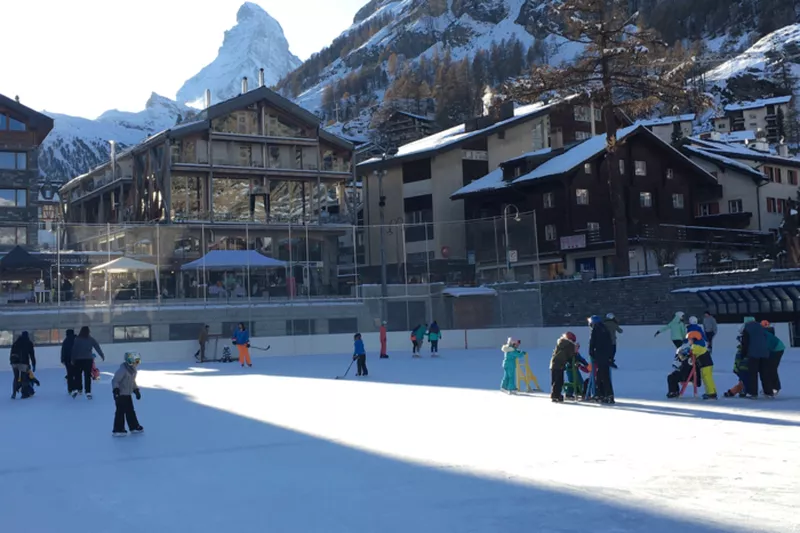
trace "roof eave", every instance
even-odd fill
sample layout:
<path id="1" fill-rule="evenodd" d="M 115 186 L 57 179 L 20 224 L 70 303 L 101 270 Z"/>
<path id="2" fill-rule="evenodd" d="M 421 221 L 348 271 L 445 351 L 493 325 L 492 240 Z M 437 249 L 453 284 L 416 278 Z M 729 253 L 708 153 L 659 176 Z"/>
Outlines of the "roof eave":
<path id="1" fill-rule="evenodd" d="M 276 107 L 305 122 L 311 126 L 319 126 L 320 122 L 319 118 L 309 111 L 297 105 L 265 86 L 262 86 L 224 101 L 211 106 L 207 110 L 207 114 L 209 121 L 222 116 L 263 99 L 267 100 Z"/>

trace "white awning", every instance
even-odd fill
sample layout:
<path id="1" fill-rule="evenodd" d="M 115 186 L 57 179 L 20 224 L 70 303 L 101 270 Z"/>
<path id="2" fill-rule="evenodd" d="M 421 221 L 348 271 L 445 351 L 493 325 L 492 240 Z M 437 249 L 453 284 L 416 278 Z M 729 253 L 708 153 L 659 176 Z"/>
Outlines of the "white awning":
<path id="1" fill-rule="evenodd" d="M 209 252 L 201 258 L 181 266 L 181 270 L 194 270 L 198 269 L 213 270 L 235 270 L 247 268 L 272 268 L 285 267 L 287 263 L 265 256 L 254 250 L 215 250 Z"/>
<path id="2" fill-rule="evenodd" d="M 156 265 L 136 260 L 126 257 L 121 257 L 108 262 L 91 268 L 91 272 L 106 272 L 111 274 L 146 271 L 155 273 L 157 269 Z"/>

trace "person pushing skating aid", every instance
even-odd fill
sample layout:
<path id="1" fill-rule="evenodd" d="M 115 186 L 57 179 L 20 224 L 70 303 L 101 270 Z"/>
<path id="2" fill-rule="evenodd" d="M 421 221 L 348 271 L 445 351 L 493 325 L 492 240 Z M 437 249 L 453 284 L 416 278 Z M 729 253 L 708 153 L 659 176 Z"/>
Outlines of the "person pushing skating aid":
<path id="1" fill-rule="evenodd" d="M 113 395 L 116 407 L 112 435 L 116 437 L 126 436 L 125 424 L 126 420 L 131 433 L 141 433 L 143 429 L 138 420 L 131 395 L 135 395 L 137 400 L 141 400 L 141 393 L 136 381 L 137 369 L 141 361 L 140 355 L 135 352 L 127 352 L 124 357 L 124 361 L 114 375 L 112 382 Z"/>

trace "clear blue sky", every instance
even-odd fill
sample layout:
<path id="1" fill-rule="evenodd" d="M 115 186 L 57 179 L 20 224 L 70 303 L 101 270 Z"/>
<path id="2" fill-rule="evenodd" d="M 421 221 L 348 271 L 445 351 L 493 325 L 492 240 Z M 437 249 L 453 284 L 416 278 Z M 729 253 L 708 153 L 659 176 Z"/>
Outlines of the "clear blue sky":
<path id="1" fill-rule="evenodd" d="M 183 83 L 215 58 L 225 30 L 235 25 L 236 13 L 245 0 L 140 0 L 125 2 L 114 0 L 3 0 L 0 39 L 0 93 L 10 97 L 19 96 L 22 103 L 39 110 L 94 118 L 109 109 L 140 111 L 152 91 L 172 98 Z M 263 7 L 282 25 L 293 53 L 303 59 L 326 46 L 351 24 L 353 16 L 368 0 L 251 0 Z"/>

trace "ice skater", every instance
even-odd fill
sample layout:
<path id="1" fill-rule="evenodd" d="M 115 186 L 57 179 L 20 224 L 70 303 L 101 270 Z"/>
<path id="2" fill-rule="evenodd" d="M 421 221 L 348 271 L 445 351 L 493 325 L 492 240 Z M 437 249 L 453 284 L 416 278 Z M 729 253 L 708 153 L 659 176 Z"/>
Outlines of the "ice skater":
<path id="1" fill-rule="evenodd" d="M 123 437 L 127 435 L 125 424 L 126 420 L 131 433 L 141 433 L 143 429 L 138 420 L 131 395 L 135 395 L 137 400 L 141 400 L 141 393 L 136 381 L 137 369 L 141 361 L 140 355 L 135 352 L 127 352 L 124 356 L 124 361 L 114 375 L 112 382 L 113 395 L 116 407 L 113 426 L 112 435 L 116 437 Z"/>
<path id="2" fill-rule="evenodd" d="M 609 331 L 603 324 L 599 316 L 595 315 L 588 319 L 589 326 L 591 329 L 591 333 L 589 347 L 589 354 L 595 374 L 595 384 L 597 401 L 607 404 L 615 404 L 613 385 L 611 378 L 610 362 L 613 348 Z"/>
<path id="3" fill-rule="evenodd" d="M 438 341 L 442 338 L 440 328 L 437 322 L 434 320 L 431 324 L 428 330 L 427 336 L 431 346 L 431 357 L 438 357 Z"/>
<path id="4" fill-rule="evenodd" d="M 696 316 L 689 316 L 689 323 L 686 328 L 687 335 L 693 331 L 698 332 L 701 336 L 704 343 L 707 347 L 707 337 L 703 326 L 699 322 Z"/>
<path id="5" fill-rule="evenodd" d="M 71 395 L 72 391 L 76 389 L 75 382 L 75 368 L 71 363 L 71 354 L 75 339 L 74 329 L 66 329 L 66 336 L 61 346 L 61 363 L 65 366 L 68 394 Z"/>
<path id="6" fill-rule="evenodd" d="M 666 331 L 670 331 L 670 336 L 675 348 L 679 348 L 684 344 L 686 336 L 686 327 L 683 320 L 684 320 L 685 315 L 681 310 L 675 313 L 673 318 L 669 323 L 654 334 L 654 338 Z"/>
<path id="7" fill-rule="evenodd" d="M 10 355 L 10 363 L 12 367 L 13 373 L 12 394 L 11 399 L 15 399 L 18 392 L 21 392 L 21 397 L 24 399 L 31 397 L 32 387 L 29 382 L 29 371 L 35 371 L 36 366 L 35 349 L 27 331 L 23 331 L 11 346 Z"/>
<path id="8" fill-rule="evenodd" d="M 239 355 L 239 362 L 243 368 L 246 362 L 248 367 L 252 367 L 251 359 L 249 350 L 250 346 L 250 336 L 245 324 L 240 322 L 237 329 L 234 333 L 232 339 L 233 343 L 237 348 Z"/>
<path id="9" fill-rule="evenodd" d="M 575 359 L 577 352 L 577 340 L 574 333 L 567 331 L 558 339 L 550 360 L 551 382 L 551 401 L 558 403 L 564 401 L 563 391 L 564 387 L 564 374 L 567 364 Z"/>
<path id="10" fill-rule="evenodd" d="M 781 383 L 779 375 L 779 369 L 780 363 L 786 348 L 784 344 L 775 334 L 775 328 L 771 326 L 767 320 L 762 320 L 762 326 L 767 330 L 767 336 L 769 356 L 768 371 L 770 378 L 773 393 L 776 397 L 781 389 Z"/>
<path id="11" fill-rule="evenodd" d="M 366 364 L 366 350 L 360 333 L 356 333 L 354 336 L 354 349 L 353 360 L 357 362 L 357 371 L 356 376 L 367 376 L 368 372 Z"/>
<path id="12" fill-rule="evenodd" d="M 509 337 L 506 344 L 500 348 L 504 355 L 503 362 L 504 376 L 501 385 L 501 390 L 505 391 L 510 394 L 517 390 L 516 381 L 516 365 L 519 358 L 524 357 L 524 353 L 519 351 L 520 342 Z"/>
<path id="13" fill-rule="evenodd" d="M 702 397 L 704 400 L 717 399 L 718 397 L 713 376 L 713 361 L 711 356 L 711 352 L 707 348 L 705 340 L 700 331 L 695 330 L 687 333 L 687 339 L 689 346 L 690 354 L 694 356 L 696 367 L 696 372 L 699 372 L 705 391 Z"/>
<path id="14" fill-rule="evenodd" d="M 94 338 L 90 336 L 90 330 L 88 326 L 83 326 L 75 340 L 72 348 L 71 357 L 71 364 L 75 367 L 74 371 L 75 373 L 72 396 L 74 398 L 85 391 L 87 399 L 92 399 L 92 383 L 93 379 L 92 372 L 94 356 L 93 350 L 97 351 L 102 360 L 106 360 L 104 354 L 100 346 Z M 83 387 L 82 384 L 81 377 L 83 377 Z"/>
<path id="15" fill-rule="evenodd" d="M 410 336 L 412 344 L 412 358 L 419 358 L 421 349 L 424 339 L 425 333 L 428 327 L 425 325 L 418 324 L 412 331 Z"/>
<path id="16" fill-rule="evenodd" d="M 740 327 L 738 336 L 737 337 L 737 349 L 735 355 L 733 370 L 734 374 L 738 377 L 738 383 L 723 393 L 725 397 L 733 397 L 737 395 L 741 397 L 745 397 L 745 384 L 748 380 L 748 375 L 747 358 L 743 356 L 742 341 L 742 333 L 743 327 Z"/>
<path id="17" fill-rule="evenodd" d="M 703 321 L 703 325 L 708 343 L 708 347 L 709 351 L 713 352 L 713 340 L 717 333 L 718 329 L 718 325 L 715 317 L 711 313 L 710 311 L 705 311 Z"/>
<path id="18" fill-rule="evenodd" d="M 774 397 L 769 368 L 769 353 L 767 331 L 760 323 L 756 322 L 754 317 L 745 317 L 742 335 L 742 348 L 743 356 L 747 358 L 748 379 L 744 382 L 746 397 L 754 399 L 758 397 L 758 382 L 760 377 L 765 397 Z"/>
<path id="19" fill-rule="evenodd" d="M 612 345 L 612 355 L 610 363 L 610 367 L 616 369 L 617 367 L 615 360 L 617 349 L 617 335 L 624 333 L 613 313 L 608 313 L 603 322 L 611 337 Z"/>

